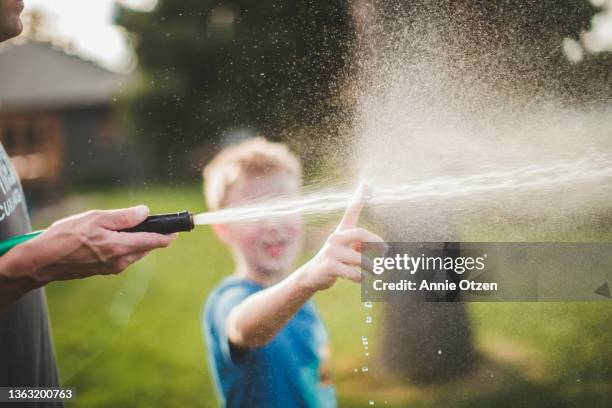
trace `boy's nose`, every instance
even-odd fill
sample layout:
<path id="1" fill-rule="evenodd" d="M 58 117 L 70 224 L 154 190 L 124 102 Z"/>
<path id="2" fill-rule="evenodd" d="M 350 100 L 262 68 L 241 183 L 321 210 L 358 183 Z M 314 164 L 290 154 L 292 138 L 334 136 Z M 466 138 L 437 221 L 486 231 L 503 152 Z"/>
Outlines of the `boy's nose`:
<path id="1" fill-rule="evenodd" d="M 271 234 L 278 234 L 280 229 L 280 225 L 278 223 L 274 223 L 270 222 L 271 223 L 266 223 L 266 225 L 264 226 L 266 233 Z"/>
<path id="2" fill-rule="evenodd" d="M 263 220 L 261 225 L 265 230 L 276 233 L 281 234 L 286 232 L 292 228 L 295 223 L 292 219 L 284 217 L 284 218 L 278 217 L 280 218 L 274 218 Z"/>
<path id="3" fill-rule="evenodd" d="M 267 221 L 263 226 L 266 233 L 267 234 L 277 236 L 277 235 L 281 235 L 284 229 L 284 225 L 282 221 L 280 220 L 274 220 L 270 221 Z"/>

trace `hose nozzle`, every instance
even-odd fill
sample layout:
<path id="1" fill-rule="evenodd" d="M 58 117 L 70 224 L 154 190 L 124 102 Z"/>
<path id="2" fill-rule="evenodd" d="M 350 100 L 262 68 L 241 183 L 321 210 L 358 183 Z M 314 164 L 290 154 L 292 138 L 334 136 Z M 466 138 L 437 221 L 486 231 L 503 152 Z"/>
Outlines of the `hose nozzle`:
<path id="1" fill-rule="evenodd" d="M 188 211 L 181 211 L 183 212 L 160 214 L 152 215 L 148 217 L 141 223 L 131 228 L 122 230 L 120 232 L 148 232 L 164 234 L 171 234 L 177 232 L 187 232 L 194 229 L 193 215 Z"/>

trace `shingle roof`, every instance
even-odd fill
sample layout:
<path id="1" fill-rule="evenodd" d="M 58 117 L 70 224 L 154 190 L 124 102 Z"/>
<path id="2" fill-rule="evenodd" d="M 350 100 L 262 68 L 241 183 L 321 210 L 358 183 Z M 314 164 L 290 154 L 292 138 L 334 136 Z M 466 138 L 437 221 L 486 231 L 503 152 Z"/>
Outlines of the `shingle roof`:
<path id="1" fill-rule="evenodd" d="M 66 53 L 46 43 L 29 41 L 21 44 L 11 44 L 0 48 L 0 109 L 39 108 L 60 107 L 80 105 L 97 105 L 109 103 L 112 97 L 127 80 L 127 76 L 109 71 L 93 63 Z"/>

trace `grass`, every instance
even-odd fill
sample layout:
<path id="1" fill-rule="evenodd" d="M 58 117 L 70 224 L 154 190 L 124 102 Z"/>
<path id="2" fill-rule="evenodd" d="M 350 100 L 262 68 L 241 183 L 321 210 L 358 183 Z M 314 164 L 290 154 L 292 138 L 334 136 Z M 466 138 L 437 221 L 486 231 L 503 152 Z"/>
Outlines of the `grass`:
<path id="1" fill-rule="evenodd" d="M 77 400 L 70 405 L 77 407 L 163 407 L 216 407 L 200 325 L 200 318 L 203 301 L 214 286 L 233 269 L 227 250 L 215 238 L 209 228 L 201 228 L 184 235 L 167 250 L 155 252 L 119 276 L 98 277 L 49 285 L 47 293 L 60 372 L 64 385 L 77 388 Z M 612 405 L 612 329 L 612 303 L 473 303 L 469 305 L 474 327 L 476 346 L 482 358 L 481 366 L 476 372 L 452 384 L 432 386 L 418 386 L 407 384 L 399 378 L 383 374 L 374 364 L 367 375 L 355 370 L 368 363 L 361 346 L 361 335 L 368 335 L 375 355 L 380 306 L 374 308 L 374 324 L 364 324 L 365 310 L 359 301 L 359 287 L 346 282 L 341 282 L 332 289 L 316 296 L 316 300 L 332 339 L 335 379 L 341 406 L 367 406 L 371 399 L 378 406 L 435 407 L 571 407 L 576 406 L 607 407 Z M 37 215 L 35 225 L 42 228 L 56 217 L 92 208 L 114 208 L 147 202 L 153 212 L 203 209 L 202 199 L 197 187 L 186 186 L 169 188 L 152 186 L 135 190 L 120 189 L 71 196 L 58 211 Z M 573 240 L 589 239 L 612 240 L 608 226 L 572 228 L 569 234 Z M 522 227 L 521 237 L 542 237 L 542 230 Z M 477 236 L 484 228 L 477 227 L 467 235 Z M 553 238 L 569 232 L 555 231 L 546 236 Z M 505 233 L 497 229 L 500 238 Z"/>

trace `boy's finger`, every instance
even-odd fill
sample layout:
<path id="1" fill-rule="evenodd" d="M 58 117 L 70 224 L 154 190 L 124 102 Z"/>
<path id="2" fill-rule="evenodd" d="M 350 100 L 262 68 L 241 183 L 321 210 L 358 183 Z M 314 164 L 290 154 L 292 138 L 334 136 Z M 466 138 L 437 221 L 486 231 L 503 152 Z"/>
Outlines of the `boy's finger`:
<path id="1" fill-rule="evenodd" d="M 372 260 L 367 256 L 366 255 L 362 255 L 361 264 L 360 266 L 362 270 L 363 270 L 371 274 L 373 274 L 374 269 L 374 265 Z"/>
<path id="2" fill-rule="evenodd" d="M 350 202 L 344 214 L 342 219 L 338 225 L 336 231 L 344 230 L 349 228 L 353 228 L 356 226 L 367 195 L 367 186 L 365 183 L 361 183 L 357 189 L 352 197 Z"/>
<path id="3" fill-rule="evenodd" d="M 361 283 L 362 277 L 361 272 L 355 268 L 348 265 L 342 263 L 338 263 L 335 267 L 338 275 L 339 276 L 345 279 L 351 280 L 357 283 Z"/>
<path id="4" fill-rule="evenodd" d="M 344 245 L 351 244 L 356 251 L 361 252 L 362 243 L 367 242 L 368 244 L 368 249 L 372 249 L 378 252 L 382 255 L 388 251 L 388 247 L 384 240 L 379 236 L 363 228 L 351 228 L 336 233 L 335 236 L 339 243 L 344 244 Z M 354 245 L 356 244 L 360 244 L 356 247 Z"/>

